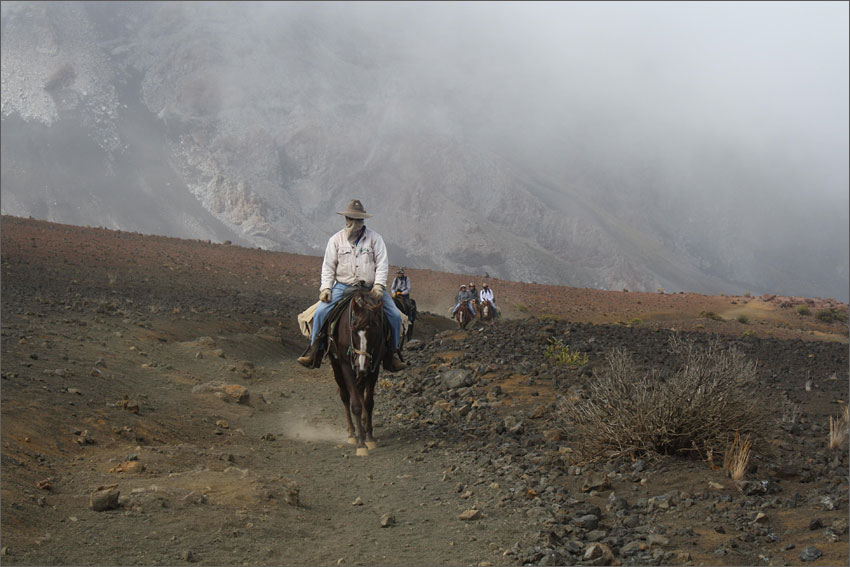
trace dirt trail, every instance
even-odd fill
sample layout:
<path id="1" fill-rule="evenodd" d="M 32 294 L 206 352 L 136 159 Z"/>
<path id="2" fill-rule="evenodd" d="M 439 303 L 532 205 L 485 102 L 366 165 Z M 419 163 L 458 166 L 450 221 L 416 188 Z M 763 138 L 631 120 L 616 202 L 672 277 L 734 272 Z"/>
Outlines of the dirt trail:
<path id="1" fill-rule="evenodd" d="M 56 331 L 49 310 L 32 317 L 4 317 L 4 352 L 4 446 L 17 462 L 4 459 L 4 513 L 3 537 L 8 564 L 97 564 L 107 557 L 116 564 L 198 561 L 207 564 L 360 564 L 451 565 L 507 562 L 500 553 L 523 538 L 522 531 L 508 513 L 471 522 L 459 519 L 459 513 L 476 505 L 458 491 L 479 480 L 457 478 L 441 457 L 439 442 L 418 431 L 397 427 L 382 414 L 379 390 L 375 418 L 380 446 L 367 457 L 356 457 L 346 438 L 344 415 L 329 366 L 311 372 L 293 362 L 297 352 L 282 346 L 276 337 L 249 332 L 245 322 L 217 322 L 213 330 L 203 321 L 153 317 L 141 325 L 111 319 L 84 325 L 84 335 Z M 100 513 L 89 510 L 89 495 L 96 487 L 115 484 L 120 491 L 120 509 Z M 245 386 L 250 393 L 248 403 L 225 402 L 228 397 L 202 388 L 220 382 Z M 64 423 L 77 423 L 91 442 L 79 444 Z M 117 406 L 125 394 L 141 406 L 137 415 Z M 36 380 L 45 388 L 21 399 L 15 394 Z M 45 413 L 51 395 L 70 405 Z M 63 364 L 70 367 L 64 377 L 44 374 Z M 25 468 L 28 461 L 41 459 L 46 466 L 40 471 Z M 37 490 L 37 481 L 50 479 L 51 490 Z M 37 419 L 18 419 L 21 411 Z"/>

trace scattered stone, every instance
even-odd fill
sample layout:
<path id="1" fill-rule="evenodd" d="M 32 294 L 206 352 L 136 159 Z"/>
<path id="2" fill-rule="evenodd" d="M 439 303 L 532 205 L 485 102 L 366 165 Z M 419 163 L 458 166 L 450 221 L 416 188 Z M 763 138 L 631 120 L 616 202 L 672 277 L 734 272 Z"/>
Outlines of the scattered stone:
<path id="1" fill-rule="evenodd" d="M 101 488 L 90 494 L 90 506 L 92 510 L 99 512 L 117 508 L 119 504 L 118 504 L 120 492 L 115 488 Z"/>
<path id="2" fill-rule="evenodd" d="M 109 470 L 110 473 L 139 473 L 144 471 L 146 467 L 136 460 L 131 460 L 122 463 L 116 466 Z"/>
<path id="3" fill-rule="evenodd" d="M 181 552 L 181 554 L 180 559 L 187 562 L 197 562 L 198 560 L 192 551 L 188 550 Z"/>
<path id="4" fill-rule="evenodd" d="M 606 473 L 602 472 L 590 472 L 586 475 L 584 483 L 581 489 L 582 492 L 590 492 L 591 490 L 600 491 L 609 489 L 611 486 L 610 479 Z"/>
<path id="5" fill-rule="evenodd" d="M 473 381 L 473 372 L 468 369 L 453 369 L 442 373 L 440 377 L 441 382 L 449 389 L 453 389 L 472 385 Z"/>
<path id="6" fill-rule="evenodd" d="M 659 534 L 650 534 L 647 538 L 647 542 L 650 547 L 655 546 L 665 546 L 669 544 L 669 538 Z"/>
<path id="7" fill-rule="evenodd" d="M 94 440 L 90 437 L 89 438 L 88 430 L 84 430 L 79 432 L 78 436 L 73 441 L 80 445 L 94 444 Z"/>
<path id="8" fill-rule="evenodd" d="M 363 504 L 363 502 L 360 496 L 359 496 L 355 498 L 355 499 L 352 503 L 352 505 L 357 506 L 362 506 Z"/>
<path id="9" fill-rule="evenodd" d="M 37 488 L 43 490 L 52 490 L 52 483 L 50 479 L 45 479 L 37 482 L 36 485 Z"/>
<path id="10" fill-rule="evenodd" d="M 284 501 L 289 505 L 297 507 L 300 505 L 300 489 L 293 481 L 286 486 L 286 489 L 284 495 Z"/>
<path id="11" fill-rule="evenodd" d="M 647 543 L 639 540 L 635 540 L 628 543 L 622 547 L 620 551 L 621 555 L 625 556 L 629 556 L 648 549 Z"/>
<path id="12" fill-rule="evenodd" d="M 596 529 L 599 523 L 599 519 L 596 515 L 588 514 L 576 519 L 573 523 L 577 526 L 587 530 L 592 530 Z"/>
<path id="13" fill-rule="evenodd" d="M 213 381 L 203 384 L 197 385 L 192 388 L 192 393 L 199 393 L 210 392 L 216 394 L 225 401 L 232 401 L 241 404 L 249 404 L 249 390 L 243 386 L 235 384 L 228 385 L 221 381 Z"/>
<path id="14" fill-rule="evenodd" d="M 800 559 L 803 561 L 814 561 L 820 558 L 823 554 L 817 547 L 811 546 L 807 546 L 800 554 Z"/>
<path id="15" fill-rule="evenodd" d="M 122 407 L 122 408 L 135 414 L 138 414 L 140 410 L 140 406 L 138 402 L 134 400 L 132 400 L 125 394 L 122 399 L 117 402 L 116 405 Z"/>
<path id="16" fill-rule="evenodd" d="M 517 417 L 513 415 L 509 415 L 504 418 L 503 424 L 505 428 L 509 433 L 514 434 L 518 434 L 522 433 L 523 429 L 523 424 L 522 420 Z"/>
<path id="17" fill-rule="evenodd" d="M 226 421 L 228 420 L 221 419 L 216 421 L 216 427 L 218 427 L 222 429 L 228 429 L 230 424 Z"/>
<path id="18" fill-rule="evenodd" d="M 612 550 L 608 545 L 601 543 L 592 543 L 585 548 L 582 558 L 585 561 L 593 561 L 592 565 L 610 565 L 614 560 L 614 556 Z"/>
<path id="19" fill-rule="evenodd" d="M 466 521 L 476 520 L 480 518 L 481 515 L 479 509 L 470 509 L 463 512 L 459 515 L 459 519 Z"/>
<path id="20" fill-rule="evenodd" d="M 391 513 L 383 514 L 380 520 L 380 524 L 382 528 L 392 527 L 395 523 L 395 518 Z"/>
<path id="21" fill-rule="evenodd" d="M 838 509 L 839 505 L 837 501 L 834 497 L 830 496 L 823 496 L 820 502 L 822 506 L 825 510 L 832 511 Z"/>
<path id="22" fill-rule="evenodd" d="M 268 441 L 274 441 L 276 440 L 276 436 L 274 434 L 267 432 L 260 437 L 261 440 Z"/>

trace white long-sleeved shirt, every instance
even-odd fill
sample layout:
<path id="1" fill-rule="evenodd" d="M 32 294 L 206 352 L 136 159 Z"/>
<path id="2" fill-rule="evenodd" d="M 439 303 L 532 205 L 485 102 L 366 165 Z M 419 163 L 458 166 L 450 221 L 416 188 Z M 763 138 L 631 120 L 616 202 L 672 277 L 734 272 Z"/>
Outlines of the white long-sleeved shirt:
<path id="1" fill-rule="evenodd" d="M 482 288 L 479 293 L 480 300 L 482 303 L 487 300 L 494 302 L 494 295 L 492 289 L 488 288 L 486 289 Z"/>
<path id="2" fill-rule="evenodd" d="M 345 229 L 340 230 L 329 239 L 325 252 L 323 262 L 320 289 L 330 289 L 336 281 L 349 285 L 355 285 L 362 280 L 368 285 L 377 283 L 385 287 L 388 271 L 388 258 L 385 244 L 381 236 L 376 232 L 364 226 L 364 232 L 355 245 L 348 240 Z"/>

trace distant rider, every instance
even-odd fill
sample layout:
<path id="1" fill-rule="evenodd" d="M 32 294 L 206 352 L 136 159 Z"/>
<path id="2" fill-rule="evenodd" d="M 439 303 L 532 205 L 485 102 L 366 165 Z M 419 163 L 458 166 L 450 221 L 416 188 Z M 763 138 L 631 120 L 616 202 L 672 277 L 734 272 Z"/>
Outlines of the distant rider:
<path id="1" fill-rule="evenodd" d="M 452 317 L 454 316 L 460 306 L 464 301 L 468 301 L 474 299 L 474 296 L 470 293 L 465 284 L 462 284 L 457 295 L 456 300 L 457 302 L 455 306 L 452 311 Z M 469 306 L 473 316 L 475 316 L 474 301 L 470 301 Z"/>
<path id="2" fill-rule="evenodd" d="M 404 310 L 406 313 L 410 313 L 410 289 L 411 291 L 410 279 L 405 274 L 405 270 L 401 268 L 397 271 L 397 275 L 394 279 L 391 288 L 391 295 L 400 299 L 400 300 L 404 306 Z"/>
<path id="3" fill-rule="evenodd" d="M 495 312 L 498 317 L 499 313 L 499 308 L 495 305 L 494 293 L 487 283 L 484 283 L 479 293 L 479 298 L 482 306 L 485 301 L 490 301 L 494 308 Z"/>

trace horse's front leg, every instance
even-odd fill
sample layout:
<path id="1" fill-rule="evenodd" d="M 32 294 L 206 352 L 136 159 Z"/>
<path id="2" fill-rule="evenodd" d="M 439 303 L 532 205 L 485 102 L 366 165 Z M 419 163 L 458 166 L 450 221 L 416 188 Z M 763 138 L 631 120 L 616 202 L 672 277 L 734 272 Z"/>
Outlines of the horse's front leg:
<path id="1" fill-rule="evenodd" d="M 354 372 L 350 366 L 341 363 L 341 369 L 347 395 L 349 399 L 349 424 L 353 423 L 354 443 L 356 446 L 356 454 L 359 456 L 368 456 L 368 449 L 365 442 L 364 428 L 362 420 L 364 407 L 365 405 L 362 392 L 357 389 L 356 382 L 356 378 Z"/>
<path id="2" fill-rule="evenodd" d="M 377 380 L 377 373 L 373 376 L 368 378 L 366 387 L 364 393 L 364 408 L 363 423 L 365 432 L 365 444 L 368 449 L 376 449 L 377 443 L 373 436 L 372 418 L 374 405 L 374 396 L 375 384 Z"/>
<path id="3" fill-rule="evenodd" d="M 368 456 L 368 447 L 367 447 L 363 422 L 365 411 L 365 403 L 362 393 L 358 391 L 352 380 L 350 384 L 349 392 L 350 400 L 350 407 L 353 419 L 355 429 L 356 451 L 357 456 Z"/>
<path id="4" fill-rule="evenodd" d="M 340 397 L 345 409 L 347 423 L 348 439 L 349 444 L 356 444 L 355 429 L 352 420 L 350 408 L 350 397 L 348 387 L 344 378 L 342 367 L 335 357 L 331 356 L 330 359 L 332 367 L 334 371 L 334 377 L 337 384 Z"/>

